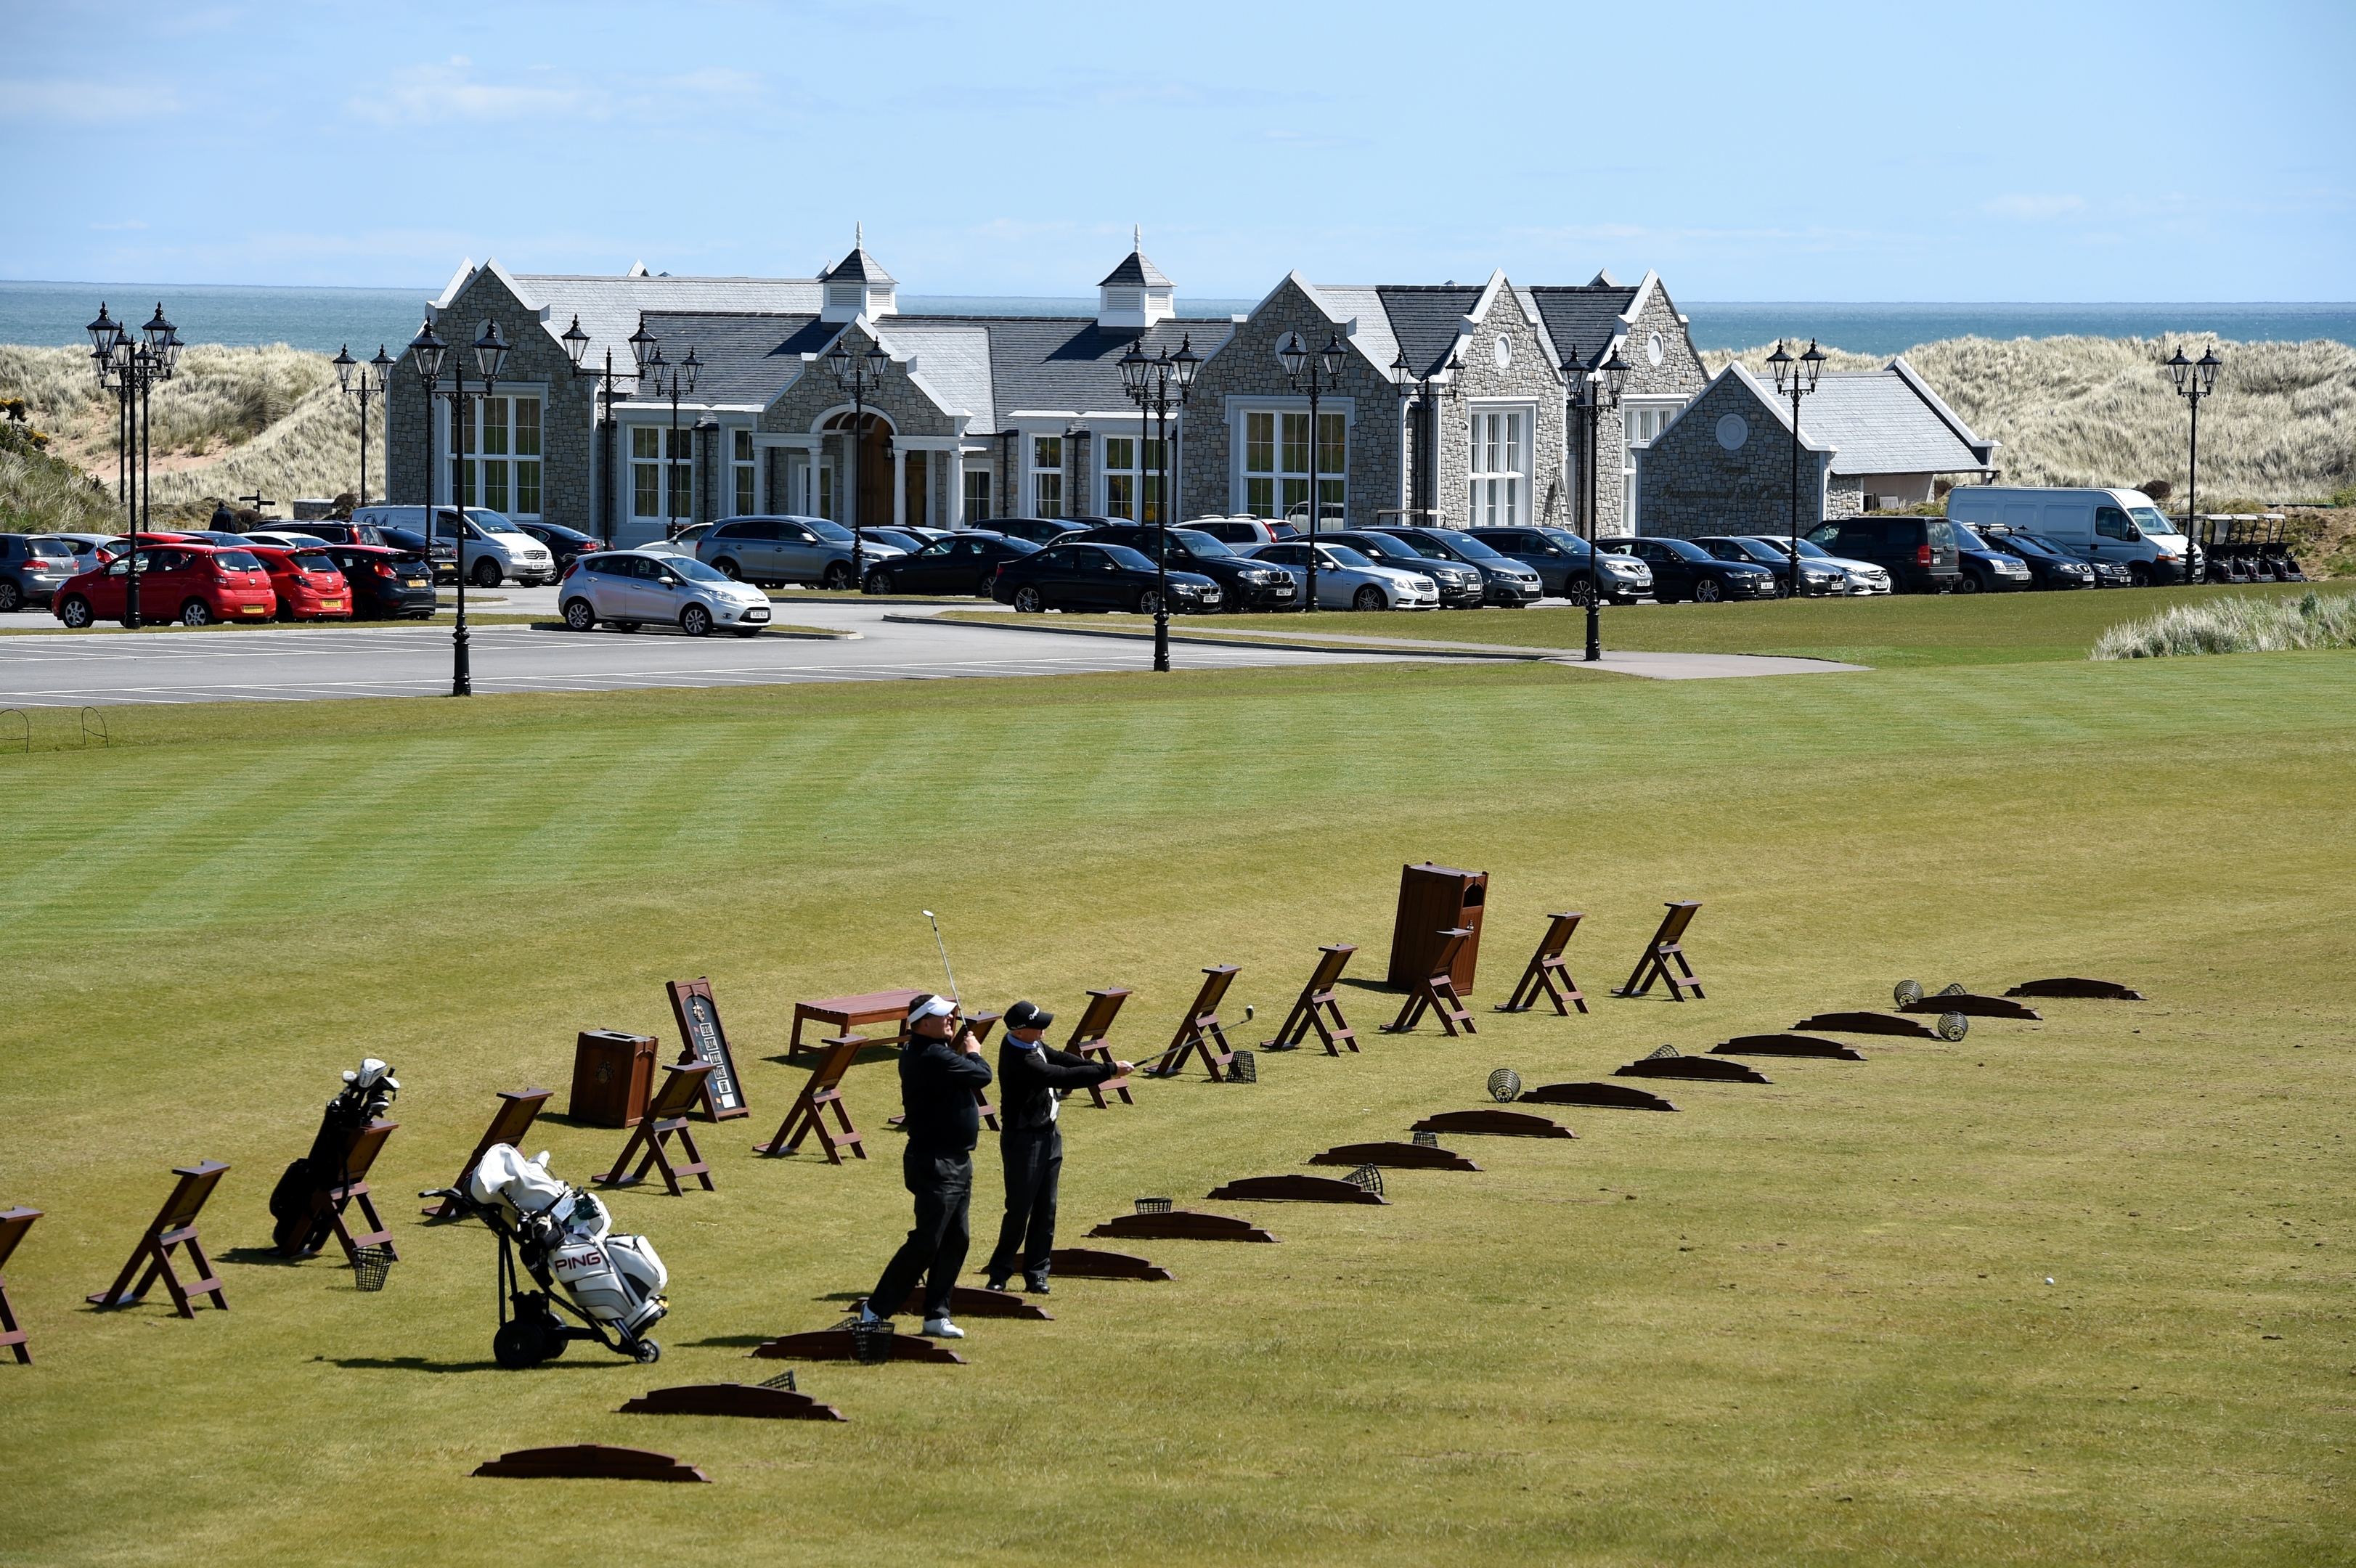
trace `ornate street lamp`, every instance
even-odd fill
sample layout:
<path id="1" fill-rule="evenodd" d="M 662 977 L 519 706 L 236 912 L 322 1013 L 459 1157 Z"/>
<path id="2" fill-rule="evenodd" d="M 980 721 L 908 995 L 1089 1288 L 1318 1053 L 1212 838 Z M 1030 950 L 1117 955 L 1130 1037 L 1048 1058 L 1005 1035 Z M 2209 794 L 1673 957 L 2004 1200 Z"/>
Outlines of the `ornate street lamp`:
<path id="1" fill-rule="evenodd" d="M 462 359 L 452 357 L 448 345 L 434 331 L 430 317 L 409 345 L 430 405 L 438 395 L 447 400 L 452 453 L 452 507 L 457 585 L 456 618 L 454 629 L 452 696 L 471 696 L 470 638 L 466 615 L 466 591 L 469 575 L 464 548 L 469 525 L 465 509 L 465 400 L 467 395 Z M 487 396 L 500 376 L 509 347 L 494 318 L 472 344 L 481 383 L 476 396 Z M 433 505 L 429 494 L 427 538 L 430 577 Z M 451 384 L 448 392 L 439 390 L 445 368 Z"/>
<path id="2" fill-rule="evenodd" d="M 2198 467 L 2198 414 L 2201 402 L 2214 394 L 2215 380 L 2223 362 L 2211 346 L 2199 361 L 2188 361 L 2180 346 L 2164 365 L 2179 394 L 2186 398 L 2190 405 L 2190 431 L 2188 464 L 2187 532 L 2190 543 L 2200 544 L 2197 506 Z M 2187 584 L 2199 581 L 2192 560 L 2184 563 Z"/>
<path id="3" fill-rule="evenodd" d="M 1296 331 L 1276 351 L 1295 392 L 1305 390 L 1310 403 L 1309 555 L 1306 613 L 1317 612 L 1318 527 L 1323 509 L 1320 490 L 1320 400 L 1323 394 L 1335 389 L 1347 351 L 1339 341 L 1337 333 L 1329 333 L 1329 344 L 1312 357 Z"/>
<path id="4" fill-rule="evenodd" d="M 380 344 L 378 355 L 370 361 L 355 361 L 345 346 L 334 361 L 342 392 L 347 396 L 358 396 L 359 405 L 360 482 L 357 504 L 366 506 L 368 499 L 367 461 L 368 408 L 370 398 L 384 395 L 392 363 Z"/>
<path id="5" fill-rule="evenodd" d="M 86 329 L 93 343 L 92 361 L 102 390 L 112 392 L 118 400 L 118 498 L 124 503 L 130 535 L 123 624 L 134 630 L 143 624 L 140 592 L 141 535 L 152 520 L 152 472 L 150 464 L 150 398 L 155 384 L 172 379 L 182 344 L 159 303 L 153 317 L 136 335 L 112 319 L 102 303 L 100 315 Z"/>
<path id="6" fill-rule="evenodd" d="M 863 356 L 854 357 L 840 336 L 824 358 L 840 389 L 851 397 L 854 404 L 853 418 L 847 443 L 849 475 L 847 504 L 853 537 L 852 585 L 855 590 L 864 590 L 863 535 L 860 518 L 862 443 L 863 437 L 864 406 L 870 396 L 880 389 L 892 358 L 877 341 Z"/>
<path id="7" fill-rule="evenodd" d="M 589 376 L 599 382 L 592 400 L 601 400 L 596 427 L 602 449 L 598 461 L 598 523 L 601 547 L 610 546 L 613 537 L 612 508 L 615 466 L 614 439 L 616 427 L 613 413 L 614 383 L 616 378 L 610 344 L 605 351 L 603 369 L 583 369 L 582 361 L 592 339 L 582 328 L 576 313 L 569 328 L 559 339 L 564 344 L 574 379 Z M 642 324 L 630 341 L 634 356 L 633 379 L 639 337 L 647 337 Z"/>
<path id="8" fill-rule="evenodd" d="M 1799 540 L 1799 470 L 1801 438 L 1800 409 L 1802 397 L 1816 390 L 1826 357 L 1812 337 L 1808 349 L 1795 357 L 1788 353 L 1782 339 L 1768 362 L 1773 371 L 1777 394 L 1790 397 L 1793 408 L 1791 436 L 1790 559 L 1791 578 L 1787 596 L 1796 602 L 1802 595 L 1801 559 L 1797 547 Z"/>
<path id="9" fill-rule="evenodd" d="M 1584 425 L 1586 462 L 1579 496 L 1589 555 L 1588 566 L 1586 662 L 1601 662 L 1601 573 L 1598 539 L 1600 528 L 1599 430 L 1602 418 L 1618 410 L 1631 369 L 1614 347 L 1600 363 L 1580 364 L 1574 347 L 1567 347 L 1564 364 L 1569 383 L 1569 411 Z"/>
<path id="10" fill-rule="evenodd" d="M 1149 414 L 1156 420 L 1156 464 L 1158 479 L 1154 510 L 1156 578 L 1153 668 L 1158 672 L 1169 671 L 1167 559 L 1168 517 L 1172 503 L 1169 426 L 1172 385 L 1177 388 L 1176 406 L 1182 415 L 1202 360 L 1191 350 L 1191 335 L 1185 336 L 1175 356 L 1165 350 L 1150 359 L 1141 353 L 1141 338 L 1118 361 L 1126 391 L 1141 410 L 1141 439 Z"/>

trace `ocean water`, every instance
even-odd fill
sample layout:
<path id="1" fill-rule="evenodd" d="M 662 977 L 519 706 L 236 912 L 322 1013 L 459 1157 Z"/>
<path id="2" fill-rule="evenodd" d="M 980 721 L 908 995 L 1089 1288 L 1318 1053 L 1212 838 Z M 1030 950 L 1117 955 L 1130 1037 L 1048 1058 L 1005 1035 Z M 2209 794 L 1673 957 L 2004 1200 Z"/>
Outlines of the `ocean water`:
<path id="1" fill-rule="evenodd" d="M 2070 304 L 2066 303 L 1920 304 L 1683 302 L 1697 348 L 1742 348 L 1792 336 L 1858 353 L 1893 354 L 1924 342 L 1968 335 L 2003 338 L 2067 335 L 2150 337 L 2191 331 L 2213 332 L 2233 341 L 2331 339 L 2356 347 L 2356 303 L 2277 304 Z M 160 301 L 184 342 L 257 345 L 279 342 L 330 354 L 347 344 L 357 357 L 369 358 L 380 343 L 396 356 L 422 324 L 423 306 L 439 286 L 396 289 L 0 282 L 0 343 L 41 346 L 87 345 L 84 328 L 103 301 L 116 319 L 142 325 Z M 901 301 L 906 314 L 1093 315 L 1093 298 L 909 296 Z M 1196 298 L 1181 294 L 1180 310 L 1191 316 L 1223 316 L 1249 310 L 1258 300 Z"/>

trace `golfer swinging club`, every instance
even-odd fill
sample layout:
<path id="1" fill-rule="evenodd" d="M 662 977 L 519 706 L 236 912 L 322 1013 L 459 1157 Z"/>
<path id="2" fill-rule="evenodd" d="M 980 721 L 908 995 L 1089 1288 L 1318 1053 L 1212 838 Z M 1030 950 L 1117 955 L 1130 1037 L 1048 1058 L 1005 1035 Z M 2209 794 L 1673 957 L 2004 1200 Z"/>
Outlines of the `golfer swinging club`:
<path id="1" fill-rule="evenodd" d="M 998 1242 L 985 1271 L 991 1288 L 1003 1290 L 1019 1263 L 1029 1293 L 1047 1295 L 1063 1150 L 1058 1125 L 1059 1092 L 1098 1084 L 1133 1070 L 1129 1061 L 1098 1062 L 1045 1045 L 1043 1036 L 1055 1017 L 1024 999 L 1014 1003 L 1006 1015 L 1007 1034 L 999 1057 L 1002 1127 L 1000 1141 L 1004 1179 L 1005 1209 Z"/>
<path id="2" fill-rule="evenodd" d="M 951 1293 L 969 1245 L 969 1211 L 972 1181 L 971 1153 L 978 1139 L 980 1122 L 975 1091 L 991 1083 L 992 1072 L 969 1029 L 958 1019 L 958 1004 L 937 995 L 918 994 L 907 1013 L 911 1035 L 899 1061 L 907 1144 L 904 1156 L 904 1183 L 915 1198 L 915 1224 L 861 1310 L 865 1319 L 894 1316 L 902 1308 L 921 1275 L 925 1275 L 924 1334 L 954 1339 L 965 1337 L 949 1317 Z"/>

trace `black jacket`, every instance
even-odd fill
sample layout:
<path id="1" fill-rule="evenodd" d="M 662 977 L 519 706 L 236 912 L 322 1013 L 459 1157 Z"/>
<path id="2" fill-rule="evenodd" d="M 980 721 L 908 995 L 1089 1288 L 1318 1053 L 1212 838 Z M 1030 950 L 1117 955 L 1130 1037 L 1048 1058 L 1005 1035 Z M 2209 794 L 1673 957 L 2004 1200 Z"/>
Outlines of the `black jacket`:
<path id="1" fill-rule="evenodd" d="M 1001 1043 L 999 1072 L 1003 1085 L 1000 1106 L 1002 1127 L 1009 1131 L 1041 1130 L 1053 1125 L 1053 1091 L 1081 1088 L 1105 1082 L 1118 1073 L 1109 1063 L 1094 1061 L 1041 1043 L 1034 1049 L 1024 1049 L 1010 1038 Z"/>
<path id="2" fill-rule="evenodd" d="M 992 1083 L 992 1071 L 982 1057 L 967 1054 L 948 1041 L 913 1034 L 899 1059 L 905 1122 L 910 1147 L 940 1153 L 970 1153 L 979 1138 L 980 1118 L 974 1091 Z"/>

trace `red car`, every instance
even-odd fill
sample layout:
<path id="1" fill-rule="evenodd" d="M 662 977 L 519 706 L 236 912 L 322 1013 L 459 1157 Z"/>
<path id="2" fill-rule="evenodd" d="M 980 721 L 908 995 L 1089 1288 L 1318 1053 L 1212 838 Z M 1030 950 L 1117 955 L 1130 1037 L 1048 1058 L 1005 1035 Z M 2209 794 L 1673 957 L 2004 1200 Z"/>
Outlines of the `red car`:
<path id="1" fill-rule="evenodd" d="M 278 620 L 349 619 L 354 615 L 353 597 L 348 583 L 332 559 L 316 548 L 297 549 L 254 545 L 244 551 L 258 560 L 268 575 L 276 597 L 273 610 Z"/>
<path id="2" fill-rule="evenodd" d="M 177 621 L 192 627 L 233 621 L 262 622 L 276 609 L 277 592 L 262 563 L 251 550 L 189 543 L 144 546 L 139 555 L 142 620 L 150 623 Z M 102 619 L 123 620 L 127 611 L 128 557 L 68 580 L 53 595 L 52 613 L 70 628 L 83 629 Z"/>

